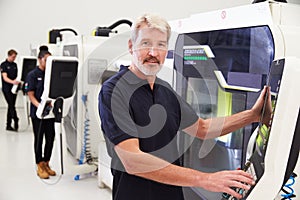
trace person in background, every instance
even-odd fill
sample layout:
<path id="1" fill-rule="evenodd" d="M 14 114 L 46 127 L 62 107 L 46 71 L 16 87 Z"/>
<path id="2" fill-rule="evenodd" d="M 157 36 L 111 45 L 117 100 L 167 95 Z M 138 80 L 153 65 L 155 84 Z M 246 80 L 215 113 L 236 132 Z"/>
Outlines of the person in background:
<path id="1" fill-rule="evenodd" d="M 49 165 L 52 153 L 55 135 L 54 122 L 54 118 L 48 119 L 40 119 L 36 116 L 36 112 L 39 105 L 41 101 L 41 97 L 43 93 L 44 89 L 44 82 L 46 63 L 47 57 L 52 54 L 48 51 L 48 46 L 41 46 L 40 51 L 38 55 L 38 62 L 39 64 L 36 68 L 29 72 L 26 78 L 25 89 L 27 93 L 31 103 L 30 108 L 30 115 L 32 122 L 33 129 L 34 135 L 34 145 L 35 159 L 37 166 L 37 175 L 42 179 L 47 179 L 51 176 L 55 176 L 56 172 L 51 169 Z M 45 136 L 45 140 L 44 151 L 43 150 L 43 142 Z"/>
<path id="2" fill-rule="evenodd" d="M 11 131 L 18 131 L 19 125 L 19 118 L 18 118 L 15 106 L 17 95 L 12 93 L 11 90 L 13 86 L 14 85 L 18 85 L 20 82 L 16 80 L 18 73 L 18 71 L 17 64 L 14 62 L 17 56 L 17 52 L 13 49 L 12 49 L 8 51 L 8 55 L 7 59 L 3 62 L 1 64 L 2 90 L 6 101 L 8 105 L 7 113 L 6 130 Z M 12 120 L 14 120 L 14 127 L 12 127 L 11 122 L 12 124 Z"/>
<path id="3" fill-rule="evenodd" d="M 169 84 L 155 76 L 163 66 L 168 50 L 168 43 L 171 32 L 169 24 L 161 16 L 145 14 L 137 19 L 133 27 L 131 37 L 128 42 L 128 48 L 132 58 L 131 66 L 122 66 L 119 72 L 104 83 L 99 94 L 99 113 L 101 120 L 101 127 L 104 134 L 109 155 L 112 157 L 111 166 L 113 177 L 113 200 L 184 200 L 182 187 L 200 187 L 213 192 L 225 192 L 237 198 L 243 197 L 235 191 L 233 187 L 249 190 L 250 185 L 256 184 L 251 175 L 241 170 L 227 170 L 210 173 L 203 172 L 182 166 L 177 141 L 177 133 L 181 130 L 185 133 L 203 140 L 218 137 L 234 131 L 251 123 L 259 121 L 265 95 L 269 88 L 265 88 L 252 108 L 230 116 L 211 119 L 201 119 L 189 104 L 176 93 Z M 271 115 L 271 102 L 269 94 L 267 103 L 268 119 Z"/>

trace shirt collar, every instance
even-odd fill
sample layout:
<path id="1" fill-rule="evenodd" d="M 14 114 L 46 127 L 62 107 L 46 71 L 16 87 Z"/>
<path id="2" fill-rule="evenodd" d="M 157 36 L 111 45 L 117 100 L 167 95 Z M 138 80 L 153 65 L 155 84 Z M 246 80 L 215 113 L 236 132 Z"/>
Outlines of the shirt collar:
<path id="1" fill-rule="evenodd" d="M 134 73 L 127 68 L 130 66 L 126 66 L 122 65 L 120 67 L 120 72 L 123 72 L 122 78 L 124 78 L 128 84 L 136 85 L 139 84 L 143 85 L 148 84 L 147 80 L 141 79 L 134 74 Z M 165 84 L 160 78 L 156 77 L 155 80 L 155 84 L 161 85 L 165 85 Z"/>
<path id="2" fill-rule="evenodd" d="M 42 70 L 41 70 L 38 65 L 36 68 L 38 72 L 44 74 L 46 72 Z"/>
<path id="3" fill-rule="evenodd" d="M 125 81 L 126 80 L 127 83 L 135 85 L 141 83 L 145 84 L 146 82 L 147 84 L 147 81 L 139 78 L 131 71 L 127 68 L 130 66 L 125 66 L 121 65 L 120 68 L 120 72 L 123 72 L 122 79 L 123 77 Z"/>
<path id="4" fill-rule="evenodd" d="M 15 62 L 13 62 L 8 61 L 8 60 L 7 58 L 6 61 L 7 62 L 11 64 Z"/>

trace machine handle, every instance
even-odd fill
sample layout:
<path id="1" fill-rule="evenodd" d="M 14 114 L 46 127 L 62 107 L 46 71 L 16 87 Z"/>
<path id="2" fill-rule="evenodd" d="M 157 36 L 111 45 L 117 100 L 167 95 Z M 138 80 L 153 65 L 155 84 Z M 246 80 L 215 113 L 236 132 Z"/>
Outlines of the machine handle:
<path id="1" fill-rule="evenodd" d="M 229 85 L 226 81 L 221 71 L 217 70 L 214 70 L 215 75 L 220 86 L 221 87 L 226 90 L 226 89 L 242 91 L 249 92 L 259 92 L 260 90 L 261 89 L 248 87 L 241 86 Z"/>

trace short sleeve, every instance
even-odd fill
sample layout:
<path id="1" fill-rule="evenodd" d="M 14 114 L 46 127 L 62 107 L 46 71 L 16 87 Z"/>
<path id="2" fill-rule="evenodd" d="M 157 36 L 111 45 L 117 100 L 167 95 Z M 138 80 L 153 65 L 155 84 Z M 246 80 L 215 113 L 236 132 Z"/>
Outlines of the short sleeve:
<path id="1" fill-rule="evenodd" d="M 0 70 L 1 68 L 1 73 L 7 73 L 7 68 L 5 64 L 3 63 L 1 63 Z"/>
<path id="2" fill-rule="evenodd" d="M 31 91 L 35 91 L 36 89 L 36 85 L 34 77 L 32 72 L 28 74 L 26 78 L 25 87 L 25 91 L 27 92 Z"/>
<path id="3" fill-rule="evenodd" d="M 98 101 L 98 105 L 99 113 L 101 121 L 101 127 L 104 134 L 109 141 L 115 145 L 125 140 L 132 138 L 138 138 L 138 133 L 135 124 L 131 117 L 129 107 L 124 100 L 121 92 L 117 89 L 113 90 L 114 89 L 106 86 L 102 86 L 102 88 L 99 94 Z"/>
<path id="4" fill-rule="evenodd" d="M 197 114 L 194 110 L 184 99 L 177 95 L 177 99 L 179 100 L 181 112 L 181 116 L 180 129 L 182 130 L 194 124 L 198 119 L 199 118 Z"/>

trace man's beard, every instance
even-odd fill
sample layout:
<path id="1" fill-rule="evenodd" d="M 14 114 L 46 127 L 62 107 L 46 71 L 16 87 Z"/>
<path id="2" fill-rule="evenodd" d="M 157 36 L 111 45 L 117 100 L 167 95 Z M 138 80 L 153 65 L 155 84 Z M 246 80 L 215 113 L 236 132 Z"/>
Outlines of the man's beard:
<path id="1" fill-rule="evenodd" d="M 163 67 L 163 63 L 162 65 L 156 58 L 150 58 L 146 59 L 142 61 L 138 61 L 136 58 L 135 62 L 136 61 L 135 63 L 137 67 L 144 75 L 149 76 L 153 76 L 157 74 L 161 69 Z M 157 62 L 152 64 L 151 63 L 149 64 L 143 64 L 146 62 L 152 59 L 156 59 Z M 151 66 L 152 65 L 154 66 Z"/>

